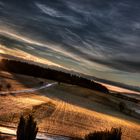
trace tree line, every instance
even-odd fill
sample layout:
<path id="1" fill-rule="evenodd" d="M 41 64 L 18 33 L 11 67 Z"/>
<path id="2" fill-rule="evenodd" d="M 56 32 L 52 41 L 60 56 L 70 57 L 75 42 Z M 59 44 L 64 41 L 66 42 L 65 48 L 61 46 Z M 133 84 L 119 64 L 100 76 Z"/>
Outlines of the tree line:
<path id="1" fill-rule="evenodd" d="M 98 83 L 94 81 L 92 81 L 83 77 L 77 76 L 78 75 L 73 75 L 69 73 L 67 73 L 60 71 L 48 68 L 44 68 L 33 64 L 25 63 L 27 62 L 22 62 L 14 60 L 2 59 L 0 67 L 1 70 L 12 72 L 20 74 L 32 76 L 37 77 L 44 78 L 57 81 L 60 83 L 61 82 L 69 84 L 76 85 L 87 88 L 102 92 L 107 93 L 109 93 L 109 91 L 106 87 L 101 84 Z"/>

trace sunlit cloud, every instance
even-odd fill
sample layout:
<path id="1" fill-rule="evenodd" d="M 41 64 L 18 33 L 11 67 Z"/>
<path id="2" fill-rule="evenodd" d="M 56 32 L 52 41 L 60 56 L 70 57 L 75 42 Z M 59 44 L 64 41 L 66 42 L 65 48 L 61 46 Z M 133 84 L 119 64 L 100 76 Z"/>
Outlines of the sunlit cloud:
<path id="1" fill-rule="evenodd" d="M 139 38 L 140 32 L 140 19 L 138 18 L 140 15 L 139 2 L 136 3 L 131 1 L 110 1 L 112 2 L 104 1 L 76 1 L 72 0 L 68 1 L 62 0 L 54 3 L 51 1 L 28 1 L 28 3 L 24 2 L 24 7 L 22 1 L 18 3 L 20 8 L 16 8 L 15 3 L 2 0 L 0 3 L 0 44 L 5 47 L 0 46 L 1 53 L 19 53 L 25 55 L 27 59 L 37 58 L 43 60 L 42 62 L 46 64 L 45 62 L 49 61 L 61 67 L 87 74 L 92 76 L 96 76 L 101 78 L 139 86 L 138 79 L 140 72 L 140 50 L 139 46 L 140 42 Z M 6 7 L 6 10 L 2 10 Z"/>

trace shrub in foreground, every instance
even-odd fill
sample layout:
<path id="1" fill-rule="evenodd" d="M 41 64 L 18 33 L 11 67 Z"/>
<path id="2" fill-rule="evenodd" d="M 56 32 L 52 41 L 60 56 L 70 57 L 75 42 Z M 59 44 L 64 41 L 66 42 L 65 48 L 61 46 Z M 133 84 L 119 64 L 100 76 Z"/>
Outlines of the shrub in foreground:
<path id="1" fill-rule="evenodd" d="M 30 115 L 26 118 L 25 119 L 22 115 L 20 118 L 20 119 L 17 130 L 17 140 L 35 140 L 36 136 L 38 131 L 37 124 L 34 120 L 33 116 L 31 115 Z"/>
<path id="2" fill-rule="evenodd" d="M 121 134 L 122 136 L 121 128 L 112 128 L 109 132 L 108 130 L 102 131 L 96 131 L 93 133 L 91 133 L 85 136 L 85 140 L 121 140 Z"/>

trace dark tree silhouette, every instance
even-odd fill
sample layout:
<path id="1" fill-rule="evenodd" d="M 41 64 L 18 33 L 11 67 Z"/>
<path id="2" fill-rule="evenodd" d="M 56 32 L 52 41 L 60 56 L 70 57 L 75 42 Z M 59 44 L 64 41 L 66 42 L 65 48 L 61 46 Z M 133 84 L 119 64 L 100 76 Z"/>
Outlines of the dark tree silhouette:
<path id="1" fill-rule="evenodd" d="M 25 129 L 26 121 L 24 117 L 22 116 L 21 115 L 20 119 L 17 130 L 17 140 L 25 140 Z"/>
<path id="2" fill-rule="evenodd" d="M 43 78 L 44 78 L 57 81 L 60 83 L 61 82 L 69 84 L 76 85 L 87 88 L 91 89 L 105 93 L 109 93 L 109 91 L 106 87 L 101 84 L 86 78 L 75 75 L 72 75 L 69 73 L 57 70 L 48 68 L 44 68 L 40 66 L 33 64 L 25 62 L 24 62 L 13 60 L 2 59 L 0 63 L 1 64 L 0 67 L 1 70 L 7 71 L 20 74 L 32 76 Z"/>
<path id="3" fill-rule="evenodd" d="M 126 108 L 126 104 L 124 102 L 120 102 L 119 105 L 119 109 L 121 112 L 125 112 L 124 111 Z"/>
<path id="4" fill-rule="evenodd" d="M 122 136 L 121 128 L 112 128 L 109 132 L 108 130 L 102 131 L 96 131 L 93 133 L 91 133 L 85 136 L 85 140 L 121 140 L 121 134 Z"/>
<path id="5" fill-rule="evenodd" d="M 9 82 L 6 86 L 9 91 L 12 87 L 10 83 Z"/>
<path id="6" fill-rule="evenodd" d="M 37 126 L 37 124 L 34 120 L 34 119 L 30 114 L 26 122 L 26 133 L 25 137 L 26 135 L 25 140 L 35 140 L 38 129 L 36 126 Z"/>
<path id="7" fill-rule="evenodd" d="M 38 131 L 37 124 L 34 120 L 33 116 L 31 115 L 30 115 L 26 118 L 25 119 L 22 115 L 20 118 L 20 119 L 17 130 L 17 140 L 35 140 L 36 136 Z"/>
<path id="8" fill-rule="evenodd" d="M 2 91 L 2 87 L 3 87 L 0 83 L 0 91 Z"/>

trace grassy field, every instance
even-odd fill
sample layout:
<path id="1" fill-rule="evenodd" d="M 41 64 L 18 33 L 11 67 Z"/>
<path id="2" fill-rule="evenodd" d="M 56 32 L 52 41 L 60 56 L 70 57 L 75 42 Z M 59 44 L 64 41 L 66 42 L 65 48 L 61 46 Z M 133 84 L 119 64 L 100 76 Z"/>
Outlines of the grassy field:
<path id="1" fill-rule="evenodd" d="M 84 88 L 79 87 L 77 86 L 60 83 L 60 84 L 49 88 L 38 91 L 34 93 L 24 93 L 12 94 L 0 95 L 0 124 L 12 126 L 17 126 L 18 121 L 21 114 L 28 115 L 30 112 L 34 115 L 39 127 L 39 131 L 68 136 L 84 137 L 84 135 L 95 130 L 111 129 L 111 127 L 121 127 L 123 134 L 123 140 L 139 140 L 140 136 L 140 120 L 130 117 L 118 111 L 116 106 L 110 102 L 115 101 L 122 100 L 115 97 Z M 20 90 L 40 86 L 40 83 L 45 82 L 51 83 L 55 81 L 52 81 L 33 77 L 29 77 L 15 74 L 0 72 L 0 83 L 6 85 L 10 83 L 11 86 L 9 90 Z M 0 89 L 3 91 L 7 91 L 7 87 L 5 85 Z M 128 103 L 128 101 L 122 101 Z"/>

